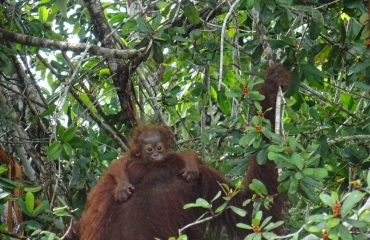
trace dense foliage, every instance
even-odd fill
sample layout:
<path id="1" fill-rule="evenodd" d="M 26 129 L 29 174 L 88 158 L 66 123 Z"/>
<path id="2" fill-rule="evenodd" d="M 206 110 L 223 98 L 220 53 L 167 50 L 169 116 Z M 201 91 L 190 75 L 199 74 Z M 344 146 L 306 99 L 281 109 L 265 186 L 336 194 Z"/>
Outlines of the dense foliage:
<path id="1" fill-rule="evenodd" d="M 6 215 L 6 202 L 16 202 L 23 213 L 23 221 L 18 232 L 35 238 L 58 239 L 83 210 L 87 193 L 110 162 L 126 149 L 130 129 L 139 123 L 152 123 L 161 122 L 171 127 L 176 136 L 179 149 L 189 148 L 198 151 L 205 161 L 221 171 L 238 185 L 248 165 L 248 157 L 257 152 L 258 163 L 274 160 L 281 169 L 280 189 L 289 194 L 287 221 L 290 234 L 286 238 L 301 239 L 309 234 L 311 239 L 365 239 L 369 237 L 370 221 L 370 159 L 369 154 L 370 124 L 370 3 L 365 1 L 287 0 L 183 1 L 53 0 L 29 1 L 0 1 L 0 85 L 0 186 L 4 191 L 0 194 L 3 219 Z M 265 70 L 271 61 L 283 63 L 292 73 L 294 83 L 285 97 L 284 131 L 281 136 L 271 132 L 269 122 L 264 119 L 259 103 L 263 98 L 258 91 L 258 84 L 262 82 Z M 247 239 L 273 238 L 263 223 L 266 217 L 255 211 L 252 224 L 262 227 Z M 9 159 L 21 164 L 24 174 L 22 182 L 19 173 Z M 259 197 L 265 193 L 263 186 L 256 182 L 253 187 Z M 11 236 L 4 220 L 0 234 Z M 245 223 L 238 226 L 247 229 L 251 223 Z M 201 201 L 195 206 L 211 206 Z M 273 139 L 268 143 L 263 136 Z"/>

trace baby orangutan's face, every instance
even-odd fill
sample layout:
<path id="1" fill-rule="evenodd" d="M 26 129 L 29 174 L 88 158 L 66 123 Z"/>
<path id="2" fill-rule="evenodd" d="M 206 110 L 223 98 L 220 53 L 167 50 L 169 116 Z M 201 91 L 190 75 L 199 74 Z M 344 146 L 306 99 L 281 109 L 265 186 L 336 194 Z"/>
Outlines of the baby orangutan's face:
<path id="1" fill-rule="evenodd" d="M 165 146 L 163 142 L 162 137 L 160 133 L 155 131 L 150 131 L 152 132 L 147 132 L 140 136 L 139 141 L 140 142 L 142 147 L 141 152 L 144 160 L 149 161 L 159 161 L 163 160 L 166 154 L 166 151 Z"/>

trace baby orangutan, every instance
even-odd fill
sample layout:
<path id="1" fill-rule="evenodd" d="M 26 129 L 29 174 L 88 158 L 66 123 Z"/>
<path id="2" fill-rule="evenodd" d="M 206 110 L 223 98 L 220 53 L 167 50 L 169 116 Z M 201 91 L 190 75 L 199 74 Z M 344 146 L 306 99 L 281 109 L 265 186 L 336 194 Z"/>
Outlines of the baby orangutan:
<path id="1" fill-rule="evenodd" d="M 134 186 L 130 183 L 128 173 L 129 167 L 134 161 L 155 162 L 159 162 L 165 159 L 170 154 L 175 154 L 180 157 L 184 164 L 184 168 L 179 172 L 185 180 L 190 181 L 197 179 L 199 176 L 198 164 L 202 164 L 199 158 L 194 152 L 188 151 L 177 153 L 173 152 L 172 147 L 173 142 L 172 139 L 172 135 L 169 129 L 164 126 L 154 126 L 145 126 L 134 132 L 130 142 L 130 151 L 120 158 L 118 163 L 113 163 L 111 168 L 108 169 L 108 174 L 112 175 L 117 184 L 114 195 L 116 201 L 126 201 L 135 190 Z"/>

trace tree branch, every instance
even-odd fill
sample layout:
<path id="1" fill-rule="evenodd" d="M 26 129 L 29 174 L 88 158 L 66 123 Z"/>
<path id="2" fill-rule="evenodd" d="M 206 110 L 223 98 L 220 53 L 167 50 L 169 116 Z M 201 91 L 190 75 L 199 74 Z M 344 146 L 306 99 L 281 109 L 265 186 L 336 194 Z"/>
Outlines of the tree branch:
<path id="1" fill-rule="evenodd" d="M 125 124 L 127 128 L 131 128 L 137 125 L 137 121 L 136 117 L 135 94 L 131 80 L 131 75 L 135 70 L 138 65 L 142 62 L 143 58 L 143 53 L 134 58 L 128 63 L 124 63 L 116 58 L 112 57 L 107 59 L 108 66 L 112 75 L 113 83 L 116 88 L 121 107 L 121 113 Z M 116 44 L 112 37 L 108 37 L 111 33 L 111 28 L 104 14 L 101 2 L 100 0 L 84 0 L 85 3 L 91 17 L 92 23 L 96 34 L 98 38 L 101 42 L 103 46 L 111 48 L 115 48 Z M 147 46 L 148 50 L 151 46 Z"/>
<path id="2" fill-rule="evenodd" d="M 91 110 L 81 99 L 73 87 L 69 89 L 69 91 L 79 104 L 82 108 L 83 107 L 90 117 L 113 139 L 117 141 L 117 142 L 124 151 L 128 150 L 127 142 L 128 142 L 126 138 L 117 130 L 112 126 L 111 126 L 103 121 L 94 113 Z"/>
<path id="3" fill-rule="evenodd" d="M 89 47 L 89 52 L 90 54 L 102 56 L 108 58 L 121 58 L 125 59 L 135 57 L 142 54 L 145 50 L 145 47 L 138 50 L 131 49 L 129 50 L 121 50 L 113 49 L 102 47 L 96 45 L 81 43 L 72 43 L 60 41 L 46 39 L 20 34 L 5 30 L 0 27 L 0 39 L 3 40 L 19 43 L 27 45 L 46 48 L 54 50 L 71 51 L 80 53 L 85 51 L 85 49 Z"/>
<path id="4" fill-rule="evenodd" d="M 330 140 L 328 140 L 328 144 L 334 144 L 338 142 L 346 141 L 359 140 L 368 140 L 370 139 L 370 135 L 355 135 L 351 136 L 344 136 L 338 137 L 334 139 Z"/>
<path id="5" fill-rule="evenodd" d="M 343 111 L 355 118 L 360 120 L 364 120 L 359 116 L 358 116 L 354 113 L 336 103 L 332 100 L 328 98 L 323 94 L 319 92 L 307 85 L 303 83 L 300 83 L 300 86 L 307 92 L 313 95 L 314 96 L 318 97 L 318 99 L 325 103 L 329 103 L 338 108 L 339 111 Z"/>

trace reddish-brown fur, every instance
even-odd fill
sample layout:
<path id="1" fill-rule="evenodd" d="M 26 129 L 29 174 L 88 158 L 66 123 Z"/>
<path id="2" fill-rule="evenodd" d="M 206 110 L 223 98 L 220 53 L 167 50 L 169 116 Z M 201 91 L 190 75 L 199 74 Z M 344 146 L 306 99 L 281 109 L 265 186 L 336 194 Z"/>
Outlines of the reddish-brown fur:
<path id="1" fill-rule="evenodd" d="M 85 211 L 79 223 L 81 240 L 101 240 L 105 239 L 116 240 L 150 240 L 156 237 L 163 239 L 178 235 L 178 229 L 194 221 L 205 210 L 199 209 L 183 209 L 183 205 L 194 201 L 199 197 L 211 200 L 219 190 L 219 182 L 223 183 L 227 182 L 221 174 L 210 167 L 203 165 L 199 165 L 200 177 L 194 181 L 185 181 L 178 173 L 185 167 L 182 158 L 188 158 L 175 153 L 170 153 L 163 161 L 147 163 L 140 161 L 136 161 L 128 167 L 127 171 L 131 182 L 135 187 L 135 192 L 127 202 L 121 203 L 114 201 L 113 193 L 116 186 L 116 182 L 110 172 L 114 169 L 122 169 L 122 161 L 114 161 L 90 193 Z M 283 198 L 277 191 L 278 182 L 277 178 L 278 174 L 275 163 L 271 161 L 262 166 L 257 164 L 255 156 L 251 159 L 244 183 L 245 189 L 235 198 L 233 204 L 240 205 L 244 200 L 252 195 L 248 186 L 252 179 L 256 178 L 265 183 L 270 195 L 276 195 L 271 210 L 264 210 L 264 216 L 273 216 L 273 221 L 282 220 Z M 289 73 L 280 65 L 272 65 L 267 73 L 265 82 L 259 91 L 267 98 L 261 103 L 264 110 L 273 108 L 264 115 L 271 121 L 273 127 L 275 121 L 274 116 L 275 102 L 278 86 L 286 87 L 289 82 Z M 245 219 L 238 219 L 232 214 L 226 214 L 216 221 L 225 225 L 231 234 L 241 236 L 243 232 L 236 230 L 235 223 L 241 221 L 249 223 L 250 215 Z M 197 225 L 189 229 L 186 233 L 191 240 L 204 239 L 204 226 Z M 247 208 L 248 214 L 252 212 L 250 204 Z M 135 147 L 141 147 L 134 144 L 131 151 L 135 152 Z M 133 143 L 138 140 L 133 139 Z M 212 224 L 218 226 L 219 224 Z"/>
<path id="2" fill-rule="evenodd" d="M 172 147 L 173 143 L 172 139 L 173 139 L 171 131 L 166 127 L 154 125 L 155 126 L 144 126 L 135 130 L 130 141 L 130 151 L 124 155 L 119 159 L 114 161 L 119 161 L 122 163 L 114 163 L 113 167 L 109 168 L 106 174 L 113 176 L 117 184 L 114 195 L 116 201 L 126 201 L 133 193 L 135 189 L 135 186 L 131 184 L 127 171 L 128 168 L 136 161 L 140 161 L 145 165 L 151 162 L 155 162 L 162 161 L 168 154 L 173 153 Z M 191 181 L 197 179 L 199 175 L 198 165 L 201 164 L 200 158 L 194 152 L 188 151 L 177 153 L 175 154 L 184 162 L 184 168 L 180 170 L 181 176 L 188 181 Z M 151 148 L 150 152 L 146 152 L 148 148 Z"/>

